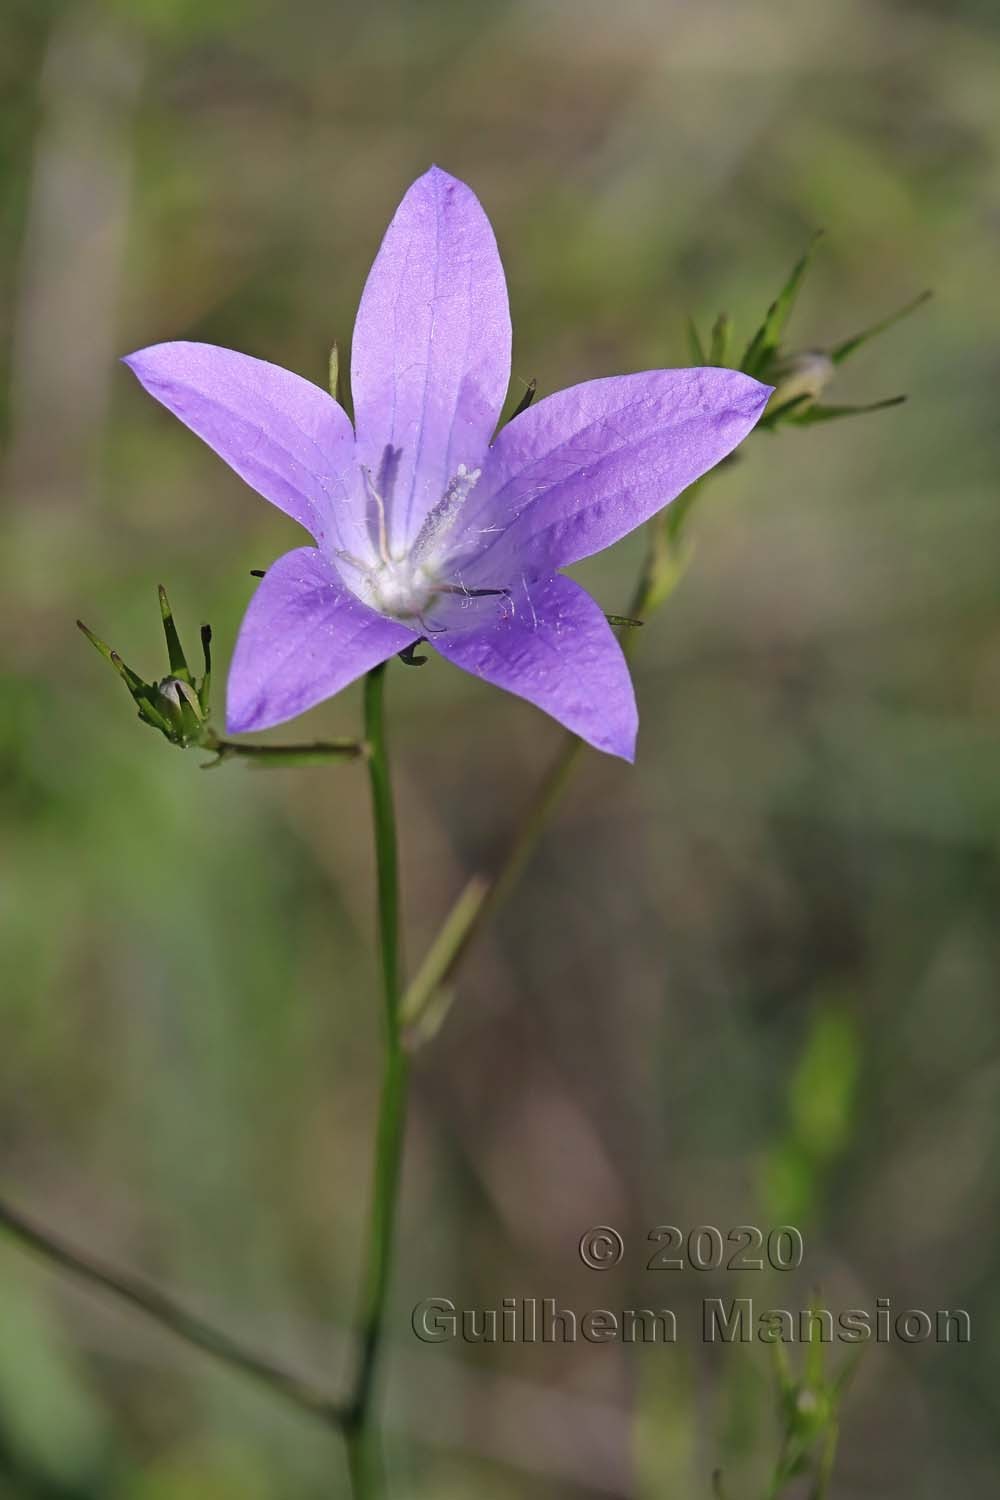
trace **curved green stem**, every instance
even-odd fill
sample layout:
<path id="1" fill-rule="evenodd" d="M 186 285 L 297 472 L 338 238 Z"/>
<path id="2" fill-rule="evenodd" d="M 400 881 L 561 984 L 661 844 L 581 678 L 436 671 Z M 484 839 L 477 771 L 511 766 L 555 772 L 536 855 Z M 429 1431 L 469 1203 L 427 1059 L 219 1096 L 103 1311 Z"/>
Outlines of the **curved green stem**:
<path id="1" fill-rule="evenodd" d="M 465 885 L 403 997 L 401 1011 L 407 1045 L 413 1050 L 434 1034 L 447 1012 L 455 974 L 481 929 L 510 893 L 535 850 L 543 832 L 574 771 L 585 743 L 569 732 L 524 813 L 492 877 L 476 874 Z M 641 621 L 665 601 L 682 576 L 688 556 L 681 540 L 683 525 L 700 482 L 647 524 L 647 554 L 628 609 L 628 616 Z M 625 656 L 633 653 L 641 632 L 625 627 L 619 634 Z"/>
<path id="2" fill-rule="evenodd" d="M 442 1021 L 450 1000 L 450 985 L 466 953 L 485 924 L 500 907 L 533 854 L 551 813 L 561 798 L 585 743 L 569 732 L 519 823 L 492 877 L 473 875 L 462 891 L 403 997 L 401 1012 L 406 1044 L 412 1050 L 430 1038 Z"/>
<path id="3" fill-rule="evenodd" d="M 291 766 L 327 763 L 332 760 L 346 760 L 357 759 L 366 753 L 367 747 L 363 741 L 346 739 L 285 745 L 261 745 L 223 739 L 209 729 L 199 742 L 198 748 L 215 754 L 216 760 L 206 763 L 203 769 L 212 769 L 230 759 L 243 759 L 250 765 L 257 767 Z"/>
<path id="4" fill-rule="evenodd" d="M 224 1331 L 212 1325 L 146 1279 L 130 1271 L 116 1267 L 65 1240 L 8 1203 L 0 1199 L 0 1229 L 56 1267 L 116 1297 L 186 1343 L 260 1383 L 335 1428 L 342 1428 L 347 1418 L 346 1409 L 327 1392 L 317 1387 L 306 1377 L 245 1346 Z"/>
<path id="5" fill-rule="evenodd" d="M 377 1370 L 390 1280 L 405 1127 L 408 1072 L 408 1059 L 402 1045 L 400 1018 L 401 973 L 400 968 L 398 859 L 395 815 L 384 719 L 385 663 L 368 673 L 365 683 L 364 706 L 376 852 L 378 908 L 378 939 L 382 976 L 385 1028 L 385 1059 L 376 1140 L 370 1226 L 361 1315 L 361 1344 L 346 1426 L 349 1468 L 355 1500 L 370 1500 L 382 1491 L 381 1460 L 373 1417 Z"/>

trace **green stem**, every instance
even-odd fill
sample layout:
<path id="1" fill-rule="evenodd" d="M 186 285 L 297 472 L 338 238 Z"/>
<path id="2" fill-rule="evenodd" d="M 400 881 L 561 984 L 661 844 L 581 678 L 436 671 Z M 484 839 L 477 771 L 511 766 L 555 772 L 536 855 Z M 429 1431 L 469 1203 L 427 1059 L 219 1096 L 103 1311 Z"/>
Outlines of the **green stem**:
<path id="1" fill-rule="evenodd" d="M 215 754 L 217 759 L 206 764 L 205 769 L 212 769 L 229 759 L 242 759 L 254 767 L 268 767 L 324 764 L 334 760 L 356 759 L 365 754 L 367 748 L 364 742 L 347 739 L 286 745 L 260 745 L 222 739 L 209 730 L 199 743 L 199 748 Z"/>
<path id="2" fill-rule="evenodd" d="M 403 997 L 401 1013 L 407 1046 L 412 1050 L 428 1039 L 442 1022 L 450 999 L 449 988 L 459 965 L 483 926 L 502 904 L 533 854 L 550 815 L 557 804 L 585 745 L 576 735 L 565 734 L 562 745 L 519 823 L 492 877 L 473 876 L 462 891 Z"/>
<path id="3" fill-rule="evenodd" d="M 533 854 L 579 760 L 585 742 L 567 732 L 558 753 L 529 804 L 492 877 L 476 874 L 464 887 L 403 997 L 401 1012 L 408 1046 L 413 1050 L 434 1034 L 447 1012 L 454 976 L 479 932 L 504 901 Z M 700 486 L 696 483 L 673 506 L 685 505 L 679 517 L 671 516 L 672 506 L 647 524 L 647 553 L 627 613 L 635 619 L 645 618 L 664 602 L 681 578 L 687 557 L 681 542 L 682 528 L 693 496 Z M 642 632 L 627 628 L 619 634 L 623 652 L 630 657 Z"/>
<path id="4" fill-rule="evenodd" d="M 0 1200 L 0 1228 L 26 1248 L 56 1267 L 108 1293 L 137 1310 L 188 1345 L 243 1373 L 334 1427 L 343 1427 L 347 1414 L 344 1407 L 306 1378 L 245 1347 L 183 1306 L 144 1278 L 105 1262 L 56 1235 L 4 1201 Z"/>
<path id="5" fill-rule="evenodd" d="M 350 1477 L 356 1500 L 368 1500 L 382 1492 L 382 1465 L 373 1417 L 377 1371 L 390 1280 L 406 1118 L 408 1059 L 401 1040 L 400 1007 L 399 881 L 396 825 L 384 717 L 384 684 L 386 664 L 369 671 L 365 681 L 364 706 L 377 866 L 378 932 L 385 1019 L 385 1061 L 378 1119 L 368 1247 L 362 1302 L 360 1350 L 346 1428 Z"/>

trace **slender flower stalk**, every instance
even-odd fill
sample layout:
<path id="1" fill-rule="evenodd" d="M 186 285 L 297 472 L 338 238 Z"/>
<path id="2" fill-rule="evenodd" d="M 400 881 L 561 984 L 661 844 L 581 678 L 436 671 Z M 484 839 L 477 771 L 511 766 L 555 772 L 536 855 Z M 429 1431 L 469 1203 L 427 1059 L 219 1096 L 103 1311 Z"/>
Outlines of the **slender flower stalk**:
<path id="1" fill-rule="evenodd" d="M 566 731 L 559 750 L 513 834 L 492 878 L 475 875 L 467 882 L 405 994 L 401 1007 L 407 1047 L 413 1051 L 437 1032 L 450 1004 L 452 982 L 465 955 L 482 929 L 501 906 L 533 854 L 550 817 L 570 779 L 584 747 L 584 740 Z"/>
<path id="2" fill-rule="evenodd" d="M 350 1474 L 356 1500 L 366 1500 L 380 1493 L 382 1461 L 373 1421 L 377 1368 L 390 1283 L 405 1126 L 409 1060 L 402 1044 L 400 1013 L 401 982 L 398 844 L 385 723 L 384 698 L 385 662 L 368 671 L 364 687 L 364 710 L 375 841 L 378 908 L 378 940 L 383 990 L 385 1055 L 375 1150 L 370 1227 L 362 1300 L 358 1363 L 347 1415 L 346 1433 Z"/>
<path id="3" fill-rule="evenodd" d="M 436 1033 L 450 1006 L 455 975 L 476 938 L 512 890 L 530 860 L 580 760 L 585 741 L 569 731 L 518 824 L 492 877 L 475 874 L 462 890 L 404 996 L 401 1008 L 407 1045 L 413 1051 Z M 668 510 L 657 515 L 647 525 L 647 550 L 629 607 L 629 616 L 641 621 L 666 601 L 683 574 L 686 555 L 680 538 L 691 504 L 679 507 L 706 482 L 706 475 Z M 619 637 L 624 656 L 631 657 L 640 633 L 626 625 Z"/>
<path id="4" fill-rule="evenodd" d="M 219 1329 L 141 1276 L 113 1265 L 65 1240 L 8 1203 L 0 1199 L 0 1228 L 23 1246 L 56 1267 L 105 1292 L 139 1312 L 188 1345 L 243 1374 L 336 1429 L 346 1425 L 347 1409 L 306 1377 L 249 1348 L 224 1331 Z"/>
<path id="5" fill-rule="evenodd" d="M 205 764 L 204 769 L 211 769 L 230 760 L 242 760 L 254 768 L 282 767 L 327 764 L 333 761 L 353 760 L 367 755 L 368 747 L 365 741 L 348 739 L 290 744 L 261 745 L 223 739 L 209 731 L 200 743 L 200 748 L 215 754 L 216 759 Z"/>

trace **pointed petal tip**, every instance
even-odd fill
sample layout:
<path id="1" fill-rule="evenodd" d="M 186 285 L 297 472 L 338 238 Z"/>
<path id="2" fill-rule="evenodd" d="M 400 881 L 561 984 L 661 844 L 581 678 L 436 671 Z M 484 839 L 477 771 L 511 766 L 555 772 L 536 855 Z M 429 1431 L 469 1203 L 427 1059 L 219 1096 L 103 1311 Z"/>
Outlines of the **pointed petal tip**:
<path id="1" fill-rule="evenodd" d="M 428 169 L 412 182 L 403 199 L 424 186 L 436 195 L 440 192 L 454 194 L 477 206 L 480 212 L 484 212 L 478 196 L 469 184 L 433 162 Z"/>
<path id="2" fill-rule="evenodd" d="M 606 737 L 595 737 L 589 741 L 596 749 L 626 763 L 631 766 L 635 765 L 638 729 L 638 716 L 633 701 L 633 711 L 628 721 L 615 727 Z"/>
<path id="3" fill-rule="evenodd" d="M 623 762 L 630 766 L 635 765 L 637 748 L 638 718 L 633 697 L 631 704 L 631 713 L 622 716 L 623 722 L 614 723 L 608 728 L 601 728 L 592 733 L 585 733 L 579 728 L 575 731 L 596 750 Z"/>
<path id="4" fill-rule="evenodd" d="M 433 181 L 439 180 L 443 183 L 450 184 L 457 184 L 465 189 L 468 185 L 436 163 L 432 163 L 423 177 Z"/>
<path id="5" fill-rule="evenodd" d="M 441 167 L 435 162 L 428 169 L 410 183 L 403 196 L 402 203 L 415 198 L 419 200 L 425 193 L 435 201 L 440 200 L 456 199 L 477 206 L 482 213 L 482 205 L 477 195 L 468 183 Z"/>
<path id="6" fill-rule="evenodd" d="M 593 747 L 630 766 L 634 766 L 636 758 L 636 748 L 634 737 L 630 742 L 599 744 L 595 742 Z"/>
<path id="7" fill-rule="evenodd" d="M 626 763 L 631 766 L 635 765 L 637 751 L 636 736 L 633 737 L 628 747 L 622 747 L 615 753 Z"/>
<path id="8" fill-rule="evenodd" d="M 738 371 L 733 371 L 733 375 L 741 375 L 740 385 L 747 398 L 746 405 L 748 410 L 752 411 L 765 406 L 776 388 L 775 386 L 759 380 L 754 377 L 744 375 Z"/>
<path id="9" fill-rule="evenodd" d="M 749 420 L 752 427 L 761 417 L 776 388 L 776 387 L 735 370 L 731 372 L 739 380 L 733 384 L 737 387 L 732 394 L 732 412 Z"/>
<path id="10" fill-rule="evenodd" d="M 120 361 L 137 379 L 148 390 L 150 378 L 156 379 L 156 359 L 159 354 L 170 347 L 170 341 L 147 346 L 120 357 Z"/>
<path id="11" fill-rule="evenodd" d="M 165 342 L 142 347 L 120 357 L 120 362 L 135 372 L 148 361 L 148 357 L 154 355 L 160 350 L 168 346 Z"/>

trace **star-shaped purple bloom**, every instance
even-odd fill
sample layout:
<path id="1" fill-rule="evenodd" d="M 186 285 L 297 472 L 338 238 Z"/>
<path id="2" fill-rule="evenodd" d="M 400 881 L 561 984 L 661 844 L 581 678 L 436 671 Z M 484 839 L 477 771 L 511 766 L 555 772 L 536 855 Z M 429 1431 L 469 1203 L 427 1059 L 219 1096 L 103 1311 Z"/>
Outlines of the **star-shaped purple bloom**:
<path id="1" fill-rule="evenodd" d="M 227 729 L 236 733 L 267 728 L 300 714 L 425 635 L 453 663 L 534 703 L 597 748 L 633 760 L 637 724 L 635 700 L 625 659 L 605 616 L 590 595 L 558 570 L 603 549 L 645 521 L 734 448 L 759 420 L 772 388 L 728 368 L 658 370 L 585 382 L 537 402 L 492 438 L 509 383 L 511 334 L 505 279 L 490 224 L 470 188 L 434 167 L 411 186 L 395 214 L 367 280 L 354 331 L 351 376 L 357 432 L 337 401 L 312 383 L 264 361 L 210 345 L 178 341 L 146 348 L 125 360 L 146 389 L 196 432 L 257 491 L 308 529 L 317 545 L 288 552 L 269 568 L 245 614 L 228 683 Z"/>

